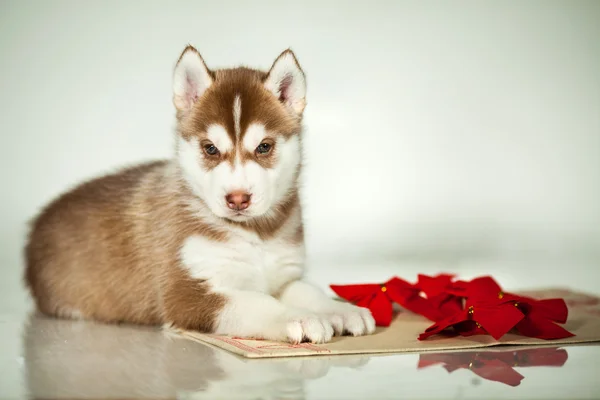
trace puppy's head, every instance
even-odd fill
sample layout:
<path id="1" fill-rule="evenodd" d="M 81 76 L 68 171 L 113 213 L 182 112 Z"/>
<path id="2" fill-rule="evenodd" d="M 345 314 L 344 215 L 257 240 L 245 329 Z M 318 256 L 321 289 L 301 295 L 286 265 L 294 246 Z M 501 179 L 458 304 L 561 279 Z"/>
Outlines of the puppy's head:
<path id="1" fill-rule="evenodd" d="M 186 180 L 196 195 L 200 197 L 217 216 L 236 221 L 243 221 L 266 215 L 284 201 L 295 188 L 301 161 L 301 146 L 300 139 L 302 114 L 305 106 L 305 77 L 292 51 L 287 50 L 276 59 L 268 73 L 245 68 L 210 70 L 194 47 L 188 46 L 181 55 L 175 68 L 173 81 L 174 103 L 177 109 L 178 130 L 177 157 Z"/>

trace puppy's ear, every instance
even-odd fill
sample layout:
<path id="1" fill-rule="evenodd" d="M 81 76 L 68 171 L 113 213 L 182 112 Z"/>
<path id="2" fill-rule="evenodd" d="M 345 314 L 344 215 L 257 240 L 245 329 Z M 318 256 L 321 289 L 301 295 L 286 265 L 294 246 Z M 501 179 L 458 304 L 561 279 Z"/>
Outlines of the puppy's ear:
<path id="1" fill-rule="evenodd" d="M 191 46 L 187 46 L 182 53 L 175 67 L 173 79 L 173 101 L 178 112 L 187 113 L 195 103 L 213 83 L 214 75 L 206 66 L 204 61 L 197 50 Z"/>
<path id="2" fill-rule="evenodd" d="M 279 55 L 273 64 L 264 82 L 266 88 L 274 94 L 286 107 L 291 113 L 297 116 L 301 116 L 305 107 L 306 103 L 305 97 L 306 93 L 306 85 L 305 76 L 293 52 L 288 49 Z"/>

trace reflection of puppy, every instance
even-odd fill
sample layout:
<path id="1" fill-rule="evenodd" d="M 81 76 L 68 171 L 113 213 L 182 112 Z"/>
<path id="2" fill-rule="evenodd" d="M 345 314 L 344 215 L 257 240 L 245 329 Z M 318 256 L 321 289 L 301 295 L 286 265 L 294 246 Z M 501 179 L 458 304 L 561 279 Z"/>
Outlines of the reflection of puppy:
<path id="1" fill-rule="evenodd" d="M 304 381 L 321 378 L 327 375 L 332 368 L 339 367 L 358 368 L 364 365 L 369 361 L 369 357 L 359 356 L 344 356 L 326 357 L 322 356 L 297 358 L 280 358 L 257 360 L 243 359 L 230 353 L 222 351 L 216 354 L 217 363 L 224 372 L 226 378 L 216 382 L 211 382 L 207 389 L 189 396 L 192 399 L 214 399 L 218 398 L 229 399 L 292 399 L 298 400 L 306 398 Z"/>
<path id="2" fill-rule="evenodd" d="M 365 365 L 369 362 L 370 358 L 359 355 L 339 355 L 330 358 L 322 356 L 293 359 L 294 358 L 286 360 L 285 365 L 286 370 L 306 379 L 316 379 L 325 376 L 332 367 L 345 367 L 353 369 L 358 369 Z"/>
<path id="3" fill-rule="evenodd" d="M 176 340 L 166 337 L 160 330 L 123 326 L 118 327 L 82 321 L 55 320 L 42 317 L 32 317 L 24 331 L 24 350 L 28 393 L 34 398 L 136 398 L 140 397 L 175 398 L 178 391 L 197 391 L 206 389 L 211 381 L 223 379 L 224 375 L 215 362 L 215 351 L 207 346 L 183 339 Z"/>
<path id="4" fill-rule="evenodd" d="M 374 331 L 374 320 L 368 310 L 331 300 L 321 291 L 302 280 L 304 269 L 303 229 L 298 190 L 301 156 L 302 115 L 305 105 L 305 77 L 294 54 L 288 50 L 279 55 L 268 73 L 246 68 L 210 70 L 191 45 L 181 55 L 174 71 L 173 93 L 177 114 L 176 155 L 170 160 L 145 164 L 85 183 L 52 202 L 35 221 L 26 250 L 26 280 L 40 310 L 49 315 L 113 322 L 122 321 L 141 324 L 168 324 L 179 328 L 239 336 L 277 340 L 327 342 L 335 333 L 366 334 Z"/>

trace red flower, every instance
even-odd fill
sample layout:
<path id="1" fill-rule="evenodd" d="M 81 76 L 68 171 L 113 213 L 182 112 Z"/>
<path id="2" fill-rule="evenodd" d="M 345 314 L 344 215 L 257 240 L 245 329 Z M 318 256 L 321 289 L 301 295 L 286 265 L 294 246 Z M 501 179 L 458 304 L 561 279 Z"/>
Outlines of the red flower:
<path id="1" fill-rule="evenodd" d="M 514 327 L 522 335 L 546 340 L 566 338 L 575 335 L 555 323 L 565 323 L 568 316 L 568 309 L 563 299 L 551 299 L 537 300 L 530 298 L 506 293 L 502 298 L 512 302 L 524 314 L 524 318 Z"/>
<path id="2" fill-rule="evenodd" d="M 406 309 L 410 311 L 424 316 L 434 321 L 443 317 L 443 315 L 433 303 L 420 295 L 421 288 L 397 277 L 394 277 L 387 282 L 380 284 L 338 285 L 330 285 L 330 288 L 339 296 L 358 306 L 368 308 L 371 312 L 378 326 L 389 326 L 392 319 L 394 302 Z"/>
<path id="3" fill-rule="evenodd" d="M 463 309 L 463 300 L 458 296 L 451 293 L 453 286 L 452 280 L 455 275 L 445 274 L 440 274 L 433 277 L 421 274 L 419 274 L 417 285 L 425 295 L 432 309 L 436 310 L 436 314 L 427 315 L 420 313 L 433 321 L 437 321 L 445 316 L 450 316 Z"/>
<path id="4" fill-rule="evenodd" d="M 441 332 L 449 327 L 458 326 L 457 332 L 466 336 L 474 334 L 488 333 L 497 340 L 509 331 L 520 321 L 524 318 L 523 313 L 511 302 L 507 301 L 503 302 L 480 300 L 473 300 L 467 299 L 466 308 L 438 322 L 427 328 L 425 332 L 420 335 L 418 339 L 423 340 L 433 335 Z"/>
<path id="5" fill-rule="evenodd" d="M 487 299 L 491 299 L 502 298 L 503 292 L 499 284 L 490 276 L 485 276 L 476 278 L 470 281 L 458 281 L 454 282 L 448 292 L 457 296 L 466 298 Z"/>
<path id="6" fill-rule="evenodd" d="M 433 321 L 437 320 L 443 317 L 443 315 L 437 307 L 429 300 L 421 296 L 422 289 L 418 284 L 414 285 L 399 278 L 394 278 L 388 282 L 388 287 L 392 289 L 389 292 L 391 299 L 400 305 L 405 309 L 417 314 L 421 315 Z"/>
<path id="7" fill-rule="evenodd" d="M 452 280 L 454 277 L 454 275 L 448 274 L 439 274 L 436 276 L 430 276 L 419 273 L 417 286 L 419 286 L 423 292 L 427 295 L 428 298 L 432 298 L 446 293 L 447 289 L 452 287 Z"/>
<path id="8" fill-rule="evenodd" d="M 389 326 L 391 322 L 393 313 L 393 297 L 399 298 L 403 295 L 398 292 L 403 290 L 404 285 L 400 282 L 396 282 L 396 280 L 404 282 L 398 278 L 392 278 L 391 280 L 382 284 L 368 284 L 346 285 L 330 285 L 331 289 L 342 298 L 360 307 L 368 308 L 371 312 L 378 326 Z"/>
<path id="9" fill-rule="evenodd" d="M 466 307 L 467 313 L 466 318 L 464 311 L 458 312 L 427 329 L 418 339 L 422 340 L 451 326 L 459 333 L 464 336 L 468 336 L 488 333 L 497 340 L 514 327 L 520 333 L 526 336 L 544 339 L 555 339 L 573 336 L 573 334 L 556 324 L 566 322 L 568 311 L 565 302 L 561 299 L 537 300 L 504 292 L 498 283 L 492 277 L 484 276 L 468 282 L 458 281 L 448 286 L 446 290 L 454 295 L 463 297 L 467 299 Z"/>
<path id="10" fill-rule="evenodd" d="M 453 275 L 445 274 L 430 276 L 419 274 L 417 284 L 412 284 L 397 277 L 381 284 L 341 285 L 330 285 L 331 289 L 341 297 L 359 306 L 368 308 L 372 313 L 378 326 L 389 326 L 392 320 L 394 302 L 408 310 L 426 317 L 435 323 L 419 336 L 419 340 L 423 340 L 448 328 L 463 336 L 489 334 L 497 340 L 513 328 L 522 335 L 544 339 L 556 339 L 569 337 L 574 335 L 556 323 L 566 323 L 568 310 L 564 300 L 560 299 L 537 300 L 504 292 L 498 283 L 490 276 L 484 276 L 468 281 L 453 281 Z"/>

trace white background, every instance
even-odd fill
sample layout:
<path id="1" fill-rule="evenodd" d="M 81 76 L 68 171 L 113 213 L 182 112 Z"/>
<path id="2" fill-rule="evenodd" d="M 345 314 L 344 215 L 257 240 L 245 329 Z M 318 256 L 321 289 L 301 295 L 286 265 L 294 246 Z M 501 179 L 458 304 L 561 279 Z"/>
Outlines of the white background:
<path id="1" fill-rule="evenodd" d="M 490 272 L 508 287 L 563 285 L 600 293 L 600 1 L 556 1 L 270 1 L 15 1 L 0 0 L 0 299 L 3 357 L 0 366 L 4 394 L 23 395 L 21 325 L 27 298 L 20 283 L 25 225 L 41 206 L 67 188 L 83 180 L 126 164 L 171 156 L 174 118 L 170 87 L 173 64 L 188 41 L 196 45 L 211 68 L 241 64 L 267 69 L 282 50 L 292 46 L 308 76 L 308 106 L 306 110 L 306 164 L 303 197 L 306 207 L 307 241 L 312 277 L 325 287 L 328 283 L 388 279 L 393 273 L 410 279 L 418 272 L 452 271 L 467 276 Z"/>
<path id="2" fill-rule="evenodd" d="M 50 199 L 83 179 L 143 160 L 168 157 L 172 154 L 174 115 L 170 88 L 173 65 L 187 42 L 195 44 L 211 68 L 241 64 L 267 69 L 282 50 L 292 46 L 307 74 L 306 163 L 303 195 L 311 273 L 318 271 L 320 284 L 362 279 L 383 280 L 393 273 L 409 278 L 418 272 L 450 271 L 467 274 L 492 273 L 511 285 L 567 285 L 598 292 L 600 247 L 600 1 L 483 1 L 439 2 L 377 1 L 129 2 L 2 1 L 0 16 L 0 178 L 2 183 L 0 241 L 2 295 L 17 293 L 23 298 L 19 282 L 26 222 Z"/>

